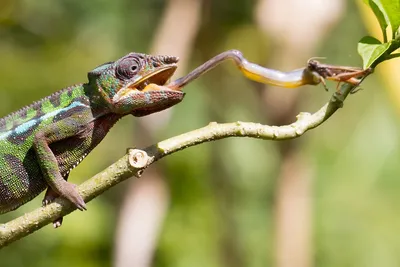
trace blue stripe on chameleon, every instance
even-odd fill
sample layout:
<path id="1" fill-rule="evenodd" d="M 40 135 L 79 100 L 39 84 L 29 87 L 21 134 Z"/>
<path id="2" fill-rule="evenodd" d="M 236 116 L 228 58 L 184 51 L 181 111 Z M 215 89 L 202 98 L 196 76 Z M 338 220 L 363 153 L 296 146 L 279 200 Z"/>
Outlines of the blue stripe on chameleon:
<path id="1" fill-rule="evenodd" d="M 62 112 L 67 111 L 73 108 L 80 106 L 85 107 L 89 107 L 89 106 L 79 101 L 75 101 L 70 104 L 70 105 L 66 107 L 61 109 L 55 110 L 46 114 L 45 114 L 38 119 L 41 121 L 45 120 L 52 117 L 53 117 Z"/>
<path id="2" fill-rule="evenodd" d="M 28 122 L 23 123 L 15 128 L 15 129 L 7 131 L 0 135 L 0 140 L 6 139 L 8 137 L 14 133 L 18 134 L 19 135 L 27 131 L 36 125 L 49 118 L 51 118 L 62 112 L 67 111 L 71 109 L 80 106 L 87 107 L 89 106 L 78 101 L 74 101 L 68 106 L 64 108 L 55 110 L 44 115 L 36 119 L 27 121 Z"/>
<path id="3" fill-rule="evenodd" d="M 34 120 L 30 120 L 18 126 L 13 130 L 16 134 L 20 134 L 26 131 L 30 128 L 34 126 L 38 123 L 38 120 L 36 119 L 32 119 Z"/>

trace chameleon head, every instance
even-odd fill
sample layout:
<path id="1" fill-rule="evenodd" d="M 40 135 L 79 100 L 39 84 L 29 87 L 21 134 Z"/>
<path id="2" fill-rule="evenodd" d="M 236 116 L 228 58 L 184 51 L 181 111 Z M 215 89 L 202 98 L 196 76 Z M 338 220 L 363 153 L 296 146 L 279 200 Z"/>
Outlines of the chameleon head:
<path id="1" fill-rule="evenodd" d="M 142 116 L 163 110 L 176 104 L 182 101 L 184 94 L 181 90 L 174 90 L 164 86 L 169 80 L 174 73 L 177 67 L 178 58 L 173 56 L 154 56 L 138 53 L 130 53 L 114 62 L 106 63 L 96 68 L 88 74 L 90 88 L 94 88 L 97 96 L 101 98 L 101 102 L 107 104 L 112 112 L 123 114 L 131 114 L 135 116 Z"/>

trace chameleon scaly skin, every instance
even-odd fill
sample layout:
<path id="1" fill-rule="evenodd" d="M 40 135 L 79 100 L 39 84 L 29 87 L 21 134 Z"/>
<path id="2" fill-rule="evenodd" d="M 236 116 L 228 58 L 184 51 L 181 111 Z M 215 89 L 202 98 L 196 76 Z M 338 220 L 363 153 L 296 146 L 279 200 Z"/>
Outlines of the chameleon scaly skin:
<path id="1" fill-rule="evenodd" d="M 143 116 L 166 109 L 182 101 L 184 93 L 177 90 L 172 90 L 163 86 L 175 71 L 178 58 L 170 56 L 153 56 L 136 53 L 131 53 L 114 62 L 105 63 L 88 73 L 89 83 L 69 87 L 55 93 L 0 119 L 0 213 L 4 213 L 15 209 L 32 199 L 48 187 L 44 201 L 45 205 L 59 195 L 71 201 L 77 208 L 82 210 L 86 209 L 85 202 L 78 193 L 74 185 L 66 181 L 71 170 L 77 166 L 101 141 L 116 122 L 125 115 Z"/>

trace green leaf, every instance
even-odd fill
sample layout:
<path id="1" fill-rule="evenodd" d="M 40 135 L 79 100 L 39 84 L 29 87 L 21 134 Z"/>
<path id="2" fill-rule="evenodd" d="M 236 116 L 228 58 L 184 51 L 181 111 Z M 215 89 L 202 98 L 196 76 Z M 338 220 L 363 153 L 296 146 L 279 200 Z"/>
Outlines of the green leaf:
<path id="1" fill-rule="evenodd" d="M 400 1 L 398 0 L 381 0 L 383 7 L 384 8 L 390 23 L 390 26 L 392 26 L 392 30 L 393 38 L 397 30 L 400 26 Z"/>
<path id="2" fill-rule="evenodd" d="M 396 32 L 400 26 L 400 0 L 364 0 L 365 3 L 370 6 L 378 20 L 380 24 L 381 28 L 385 35 L 386 26 L 390 25 L 392 32 L 392 37 L 394 38 Z"/>
<path id="3" fill-rule="evenodd" d="M 380 0 L 387 16 L 390 25 L 391 25 L 393 37 L 394 38 L 396 32 L 400 25 L 400 1 L 398 0 Z M 378 0 L 373 0 L 376 1 L 380 1 Z"/>
<path id="4" fill-rule="evenodd" d="M 390 42 L 386 43 L 381 43 L 380 41 L 373 37 L 369 36 L 365 36 L 359 41 L 357 50 L 363 60 L 363 67 L 366 68 L 370 67 L 373 64 L 377 61 L 381 59 L 380 58 L 389 48 L 391 43 Z"/>
<path id="5" fill-rule="evenodd" d="M 380 25 L 382 33 L 384 38 L 384 42 L 387 42 L 386 29 L 388 25 L 387 21 L 387 17 L 386 19 L 385 16 L 383 12 L 383 8 L 382 6 L 380 7 L 372 0 L 364 0 L 364 4 L 365 3 L 371 8 L 377 19 Z"/>

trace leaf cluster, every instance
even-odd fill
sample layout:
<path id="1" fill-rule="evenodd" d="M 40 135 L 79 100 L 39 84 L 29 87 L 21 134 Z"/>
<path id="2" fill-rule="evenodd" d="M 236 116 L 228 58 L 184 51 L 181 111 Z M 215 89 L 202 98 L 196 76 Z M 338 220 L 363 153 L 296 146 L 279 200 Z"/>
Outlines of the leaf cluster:
<path id="1" fill-rule="evenodd" d="M 363 0 L 371 9 L 374 13 L 379 23 L 383 37 L 383 42 L 374 37 L 370 36 L 366 36 L 361 39 L 358 44 L 358 52 L 363 60 L 363 68 L 373 68 L 382 62 L 394 58 L 399 57 L 400 53 L 396 53 L 396 51 L 400 46 L 400 0 Z M 390 29 L 390 35 L 388 39 L 388 32 Z"/>

